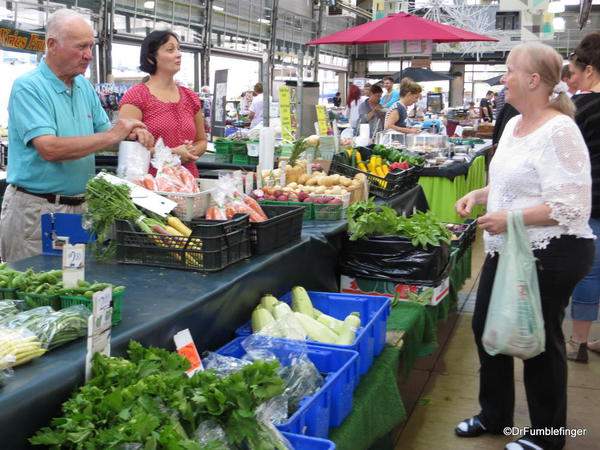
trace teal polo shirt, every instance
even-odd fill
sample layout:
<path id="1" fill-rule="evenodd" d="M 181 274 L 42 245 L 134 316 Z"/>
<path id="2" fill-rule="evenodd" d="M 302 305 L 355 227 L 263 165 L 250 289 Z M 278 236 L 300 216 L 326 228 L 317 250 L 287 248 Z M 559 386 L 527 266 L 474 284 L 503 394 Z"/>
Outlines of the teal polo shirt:
<path id="1" fill-rule="evenodd" d="M 77 160 L 60 162 L 51 162 L 44 160 L 32 144 L 32 139 L 44 135 L 54 135 L 58 137 L 71 137 L 89 135 L 110 129 L 110 122 L 92 85 L 81 75 L 74 78 L 71 89 L 52 72 L 43 59 L 38 67 L 18 78 L 13 85 L 8 105 L 9 119 L 8 135 L 9 143 L 7 178 L 8 183 L 22 187 L 34 193 L 54 193 L 64 195 L 75 195 L 83 193 L 88 180 L 95 175 L 95 159 L 93 154 Z"/>

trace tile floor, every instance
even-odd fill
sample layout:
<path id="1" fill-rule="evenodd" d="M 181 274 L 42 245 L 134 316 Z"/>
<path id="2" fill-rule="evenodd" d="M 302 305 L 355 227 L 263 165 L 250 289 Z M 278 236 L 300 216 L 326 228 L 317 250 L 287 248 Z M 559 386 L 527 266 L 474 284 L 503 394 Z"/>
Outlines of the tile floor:
<path id="1" fill-rule="evenodd" d="M 455 436 L 453 430 L 457 423 L 478 411 L 478 360 L 472 336 L 470 325 L 478 277 L 483 259 L 482 239 L 479 235 L 474 247 L 472 277 L 463 287 L 459 312 L 440 325 L 438 332 L 439 346 L 435 354 L 419 359 L 408 380 L 400 385 L 408 416 L 407 421 L 400 426 L 396 436 L 396 450 L 467 450 L 471 449 L 486 450 L 501 450 L 506 443 L 516 438 L 510 437 L 485 435 L 477 438 L 460 438 Z M 569 362 L 568 403 L 568 427 L 584 429 L 586 435 L 567 439 L 566 450 L 600 450 L 600 355 L 590 352 L 589 365 Z M 517 397 L 515 413 L 515 425 L 521 427 L 529 425 L 528 411 L 522 381 L 522 364 L 516 363 Z M 592 337 L 600 337 L 600 323 L 593 323 Z M 568 319 L 565 323 L 565 335 L 569 335 L 570 324 Z"/>

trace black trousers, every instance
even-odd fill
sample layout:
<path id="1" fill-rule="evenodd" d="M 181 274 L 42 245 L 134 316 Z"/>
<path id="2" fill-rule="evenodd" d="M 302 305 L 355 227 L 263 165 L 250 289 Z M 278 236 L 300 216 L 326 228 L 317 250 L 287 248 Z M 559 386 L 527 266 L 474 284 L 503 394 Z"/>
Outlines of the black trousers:
<path id="1" fill-rule="evenodd" d="M 537 260 L 537 268 L 546 337 L 546 348 L 543 353 L 524 362 L 524 381 L 532 428 L 537 429 L 566 427 L 567 379 L 567 362 L 562 324 L 571 293 L 582 277 L 588 272 L 593 260 L 594 248 L 592 239 L 579 239 L 572 236 L 564 236 L 552 240 L 546 249 L 533 251 Z M 479 400 L 481 407 L 480 419 L 491 432 L 501 433 L 504 427 L 513 425 L 513 416 L 515 397 L 513 357 L 502 355 L 491 356 L 485 352 L 481 341 L 491 295 L 498 259 L 498 255 L 486 257 L 478 290 L 472 325 L 480 361 L 480 387 Z M 561 449 L 565 442 L 565 436 L 533 436 L 529 439 L 546 449 Z"/>

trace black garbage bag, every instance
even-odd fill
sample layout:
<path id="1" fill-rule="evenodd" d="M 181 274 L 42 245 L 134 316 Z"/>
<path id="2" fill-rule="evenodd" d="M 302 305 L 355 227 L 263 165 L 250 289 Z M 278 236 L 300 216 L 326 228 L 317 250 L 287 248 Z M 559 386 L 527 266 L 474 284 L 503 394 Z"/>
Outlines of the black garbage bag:
<path id="1" fill-rule="evenodd" d="M 340 258 L 340 272 L 344 275 L 355 277 L 383 280 L 407 284 L 423 284 L 428 285 L 444 279 L 448 275 L 450 268 L 450 246 L 442 241 L 439 246 L 429 246 L 425 249 L 414 246 L 409 238 L 401 236 L 381 235 L 353 241 L 345 240 Z"/>

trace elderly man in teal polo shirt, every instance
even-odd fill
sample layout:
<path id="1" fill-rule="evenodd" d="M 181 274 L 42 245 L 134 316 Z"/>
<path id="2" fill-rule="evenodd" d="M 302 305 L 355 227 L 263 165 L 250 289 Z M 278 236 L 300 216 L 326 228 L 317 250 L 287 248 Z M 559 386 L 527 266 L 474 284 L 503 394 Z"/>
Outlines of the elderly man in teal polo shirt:
<path id="1" fill-rule="evenodd" d="M 71 10 L 63 9 L 52 14 L 48 20 L 46 30 L 46 55 L 37 68 L 17 79 L 13 85 L 9 102 L 9 147 L 7 177 L 9 185 L 4 197 L 0 222 L 0 250 L 3 261 L 13 261 L 41 253 L 40 215 L 53 212 L 70 213 L 81 213 L 85 207 L 83 195 L 87 181 L 95 175 L 94 153 L 125 139 L 135 139 L 147 147 L 153 146 L 153 139 L 143 123 L 135 120 L 120 120 L 112 128 L 93 87 L 83 76 L 92 58 L 92 50 L 95 42 L 92 28 L 81 15 Z"/>

